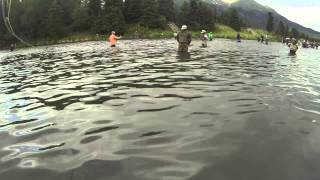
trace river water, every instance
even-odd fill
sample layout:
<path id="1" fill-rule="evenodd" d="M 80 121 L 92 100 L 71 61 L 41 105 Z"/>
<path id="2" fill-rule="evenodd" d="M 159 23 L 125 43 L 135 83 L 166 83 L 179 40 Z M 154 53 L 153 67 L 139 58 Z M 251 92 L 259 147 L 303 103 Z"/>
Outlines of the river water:
<path id="1" fill-rule="evenodd" d="M 320 51 L 309 49 L 301 49 L 297 56 L 289 56 L 287 47 L 276 42 L 268 46 L 252 41 L 246 41 L 239 43 L 227 40 L 217 40 L 209 43 L 209 48 L 200 48 L 200 42 L 194 42 L 189 55 L 178 55 L 176 51 L 176 43 L 172 40 L 120 41 L 118 50 L 112 50 L 103 42 L 92 42 L 34 48 L 18 50 L 12 53 L 0 51 L 0 180 L 166 180 L 316 180 L 320 179 L 319 169 L 320 165 Z"/>

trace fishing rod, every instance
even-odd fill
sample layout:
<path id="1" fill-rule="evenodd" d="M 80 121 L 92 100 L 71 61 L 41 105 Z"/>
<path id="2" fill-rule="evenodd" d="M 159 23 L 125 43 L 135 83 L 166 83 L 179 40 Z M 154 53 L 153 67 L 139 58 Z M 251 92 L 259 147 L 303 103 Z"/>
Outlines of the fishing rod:
<path id="1" fill-rule="evenodd" d="M 9 33 L 23 44 L 27 46 L 28 46 L 32 47 L 33 46 L 29 43 L 25 41 L 16 34 L 11 24 L 10 19 L 11 10 L 12 0 L 6 0 L 6 3 L 5 2 L 5 0 L 1 0 L 2 6 L 2 17 L 5 25 Z M 5 12 L 6 12 L 5 4 L 9 7 L 6 8 L 8 9 L 7 16 Z"/>

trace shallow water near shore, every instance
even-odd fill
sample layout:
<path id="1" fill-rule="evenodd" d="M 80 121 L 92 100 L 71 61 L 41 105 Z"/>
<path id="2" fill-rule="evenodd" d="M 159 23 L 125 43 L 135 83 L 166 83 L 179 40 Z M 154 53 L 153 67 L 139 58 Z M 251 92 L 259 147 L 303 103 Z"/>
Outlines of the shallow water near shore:
<path id="1" fill-rule="evenodd" d="M 238 43 L 228 40 L 217 40 L 210 42 L 208 48 L 200 48 L 200 41 L 193 42 L 189 55 L 177 55 L 175 40 L 143 40 L 139 41 L 120 41 L 118 48 L 111 50 L 105 42 L 92 42 L 23 49 L 12 52 L 0 51 L 0 180 L 7 180 L 148 180 L 269 180 L 273 179 L 290 180 L 319 180 L 318 168 L 320 164 L 320 50 L 301 49 L 296 56 L 289 56 L 287 47 L 278 43 L 272 43 L 268 46 L 252 41 Z"/>

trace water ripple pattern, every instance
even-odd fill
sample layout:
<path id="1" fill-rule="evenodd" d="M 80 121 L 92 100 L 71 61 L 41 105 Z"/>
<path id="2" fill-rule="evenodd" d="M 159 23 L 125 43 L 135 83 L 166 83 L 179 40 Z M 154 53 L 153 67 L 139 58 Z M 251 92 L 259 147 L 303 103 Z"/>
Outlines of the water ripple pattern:
<path id="1" fill-rule="evenodd" d="M 200 48 L 200 41 L 195 41 L 190 49 L 191 54 L 179 55 L 176 51 L 176 42 L 172 40 L 130 40 L 120 41 L 119 48 L 111 50 L 105 42 L 92 42 L 23 49 L 11 53 L 0 50 L 0 179 L 9 180 L 72 180 L 126 180 L 200 180 L 209 179 L 232 180 L 264 180 L 277 179 L 286 180 L 319 179 L 316 168 L 320 167 L 320 145 L 319 140 L 320 104 L 320 51 L 309 49 L 300 50 L 298 56 L 289 56 L 287 47 L 276 42 L 268 46 L 252 41 L 246 41 L 239 43 L 227 40 L 216 40 L 210 43 L 209 48 Z"/>

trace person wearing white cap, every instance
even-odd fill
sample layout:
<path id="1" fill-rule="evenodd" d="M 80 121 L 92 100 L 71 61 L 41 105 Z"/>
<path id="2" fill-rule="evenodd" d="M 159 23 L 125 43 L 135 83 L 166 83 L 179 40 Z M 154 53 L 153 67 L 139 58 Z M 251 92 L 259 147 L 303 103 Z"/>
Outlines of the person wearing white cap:
<path id="1" fill-rule="evenodd" d="M 200 38 L 202 42 L 202 47 L 207 47 L 207 43 L 209 38 L 208 37 L 207 33 L 204 29 L 203 31 L 202 29 Z"/>
<path id="2" fill-rule="evenodd" d="M 179 46 L 178 51 L 183 53 L 187 53 L 188 51 L 189 46 L 191 43 L 192 39 L 192 35 L 187 29 L 189 28 L 185 25 L 183 25 L 180 32 L 179 32 L 177 36 L 177 40 L 179 44 Z"/>

